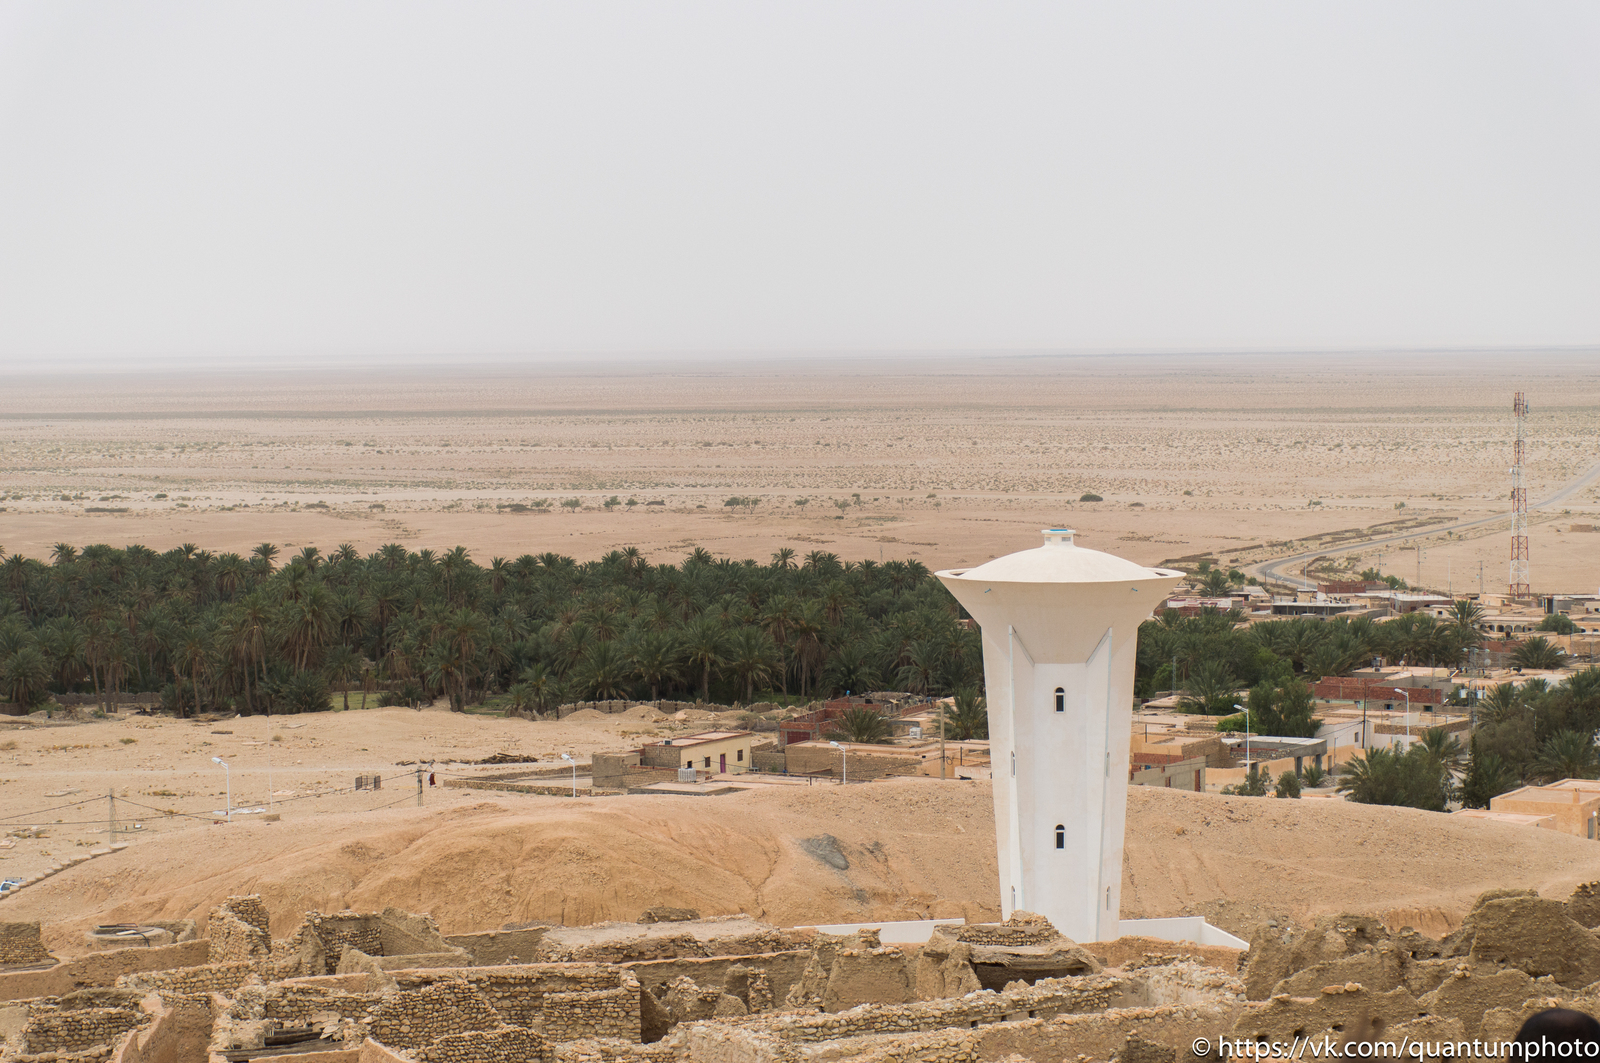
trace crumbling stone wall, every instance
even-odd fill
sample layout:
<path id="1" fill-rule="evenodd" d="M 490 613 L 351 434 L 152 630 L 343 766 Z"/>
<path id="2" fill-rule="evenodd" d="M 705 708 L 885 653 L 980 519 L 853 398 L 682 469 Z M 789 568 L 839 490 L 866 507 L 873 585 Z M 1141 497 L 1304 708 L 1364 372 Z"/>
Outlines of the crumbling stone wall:
<path id="1" fill-rule="evenodd" d="M 81 1052 L 96 1046 L 107 1045 L 131 1029 L 143 1026 L 150 1017 L 136 1007 L 104 1007 L 64 1008 L 54 1002 L 29 1005 L 28 1018 L 23 1037 L 26 1051 L 31 1054 L 73 1052 Z"/>
<path id="2" fill-rule="evenodd" d="M 1006 1021 L 1015 1017 L 1037 1018 L 1072 1012 L 1101 1011 L 1138 994 L 1140 988 L 1126 977 L 1100 974 L 1075 978 L 1042 980 L 1031 986 L 1022 986 L 1000 993 L 984 990 L 960 998 L 918 1002 L 894 1006 L 863 1006 L 841 1012 L 816 1015 L 785 1014 L 750 1018 L 740 1023 L 744 1028 L 769 1032 L 783 1041 L 812 1042 L 885 1033 L 901 1033 Z"/>
<path id="3" fill-rule="evenodd" d="M 285 1026 L 303 1025 L 315 1014 L 322 1012 L 335 1013 L 344 1018 L 357 1019 L 364 1018 L 382 999 L 376 994 L 353 993 L 316 986 L 292 985 L 279 985 L 267 989 L 261 1005 L 263 1017 L 274 1020 Z"/>
<path id="4" fill-rule="evenodd" d="M 413 1057 L 423 1063 L 554 1063 L 555 1053 L 550 1041 L 533 1031 L 517 1027 L 507 1027 L 499 1030 L 474 1032 L 443 1036 L 412 1052 Z"/>
<path id="5" fill-rule="evenodd" d="M 269 914 L 258 895 L 230 897 L 209 914 L 207 936 L 210 942 L 209 959 L 211 963 L 226 963 L 265 960 L 272 955 L 273 944 L 269 926 Z"/>
<path id="6" fill-rule="evenodd" d="M 568 1040 L 581 1037 L 622 1037 L 636 1042 L 640 1035 L 640 983 L 631 971 L 616 966 L 592 964 L 538 964 L 534 965 L 469 968 L 397 976 L 397 984 L 403 991 L 439 984 L 467 984 L 474 988 L 506 1024 L 540 1030 L 553 1040 Z M 558 1005 L 546 1005 L 550 996 L 560 997 Z M 550 1030 L 566 1031 L 564 1036 L 553 1035 Z M 599 1029 L 623 1031 L 598 1033 Z"/>
<path id="7" fill-rule="evenodd" d="M 0 967 L 54 964 L 57 959 L 42 946 L 40 924 L 36 922 L 2 922 L 0 926 Z"/>
<path id="8" fill-rule="evenodd" d="M 119 977 L 116 983 L 118 987 L 144 991 L 158 991 L 180 994 L 207 994 L 215 992 L 231 998 L 242 985 L 257 978 L 256 964 L 246 961 L 231 962 L 159 971 L 141 972 Z"/>
<path id="9" fill-rule="evenodd" d="M 358 913 L 350 911 L 333 914 L 325 914 L 312 911 L 305 914 L 305 925 L 319 938 L 326 960 L 326 974 L 335 974 L 339 956 L 346 945 L 371 956 L 379 956 L 384 954 L 379 916 L 375 913 Z"/>
<path id="10" fill-rule="evenodd" d="M 409 1049 L 420 1047 L 443 1036 L 495 1029 L 503 1025 L 500 1015 L 476 987 L 461 981 L 446 981 L 412 990 L 402 990 L 385 997 L 371 1013 L 371 1037 L 393 1048 Z"/>
<path id="11" fill-rule="evenodd" d="M 546 1037 L 560 1041 L 596 1037 L 639 1041 L 641 1029 L 641 1012 L 640 989 L 637 981 L 629 972 L 621 971 L 615 988 L 587 991 L 546 993 L 542 1002 L 540 1028 Z"/>

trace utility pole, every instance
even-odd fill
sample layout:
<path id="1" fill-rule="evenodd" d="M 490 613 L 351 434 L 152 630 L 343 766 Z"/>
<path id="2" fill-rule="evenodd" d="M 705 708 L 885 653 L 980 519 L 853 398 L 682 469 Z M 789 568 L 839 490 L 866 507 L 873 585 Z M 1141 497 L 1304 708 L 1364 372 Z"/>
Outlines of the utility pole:
<path id="1" fill-rule="evenodd" d="M 1480 559 L 1479 586 L 1480 584 L 1479 597 L 1480 603 L 1482 603 L 1484 596 L 1484 577 L 1483 573 L 1484 567 L 1484 563 Z"/>
<path id="2" fill-rule="evenodd" d="M 108 845 L 115 844 L 116 822 L 114 788 L 108 790 Z"/>
<path id="3" fill-rule="evenodd" d="M 417 807 L 423 807 L 423 773 L 422 768 L 419 763 L 416 769 Z"/>
<path id="4" fill-rule="evenodd" d="M 1416 579 L 1415 588 L 1420 590 L 1422 585 L 1421 574 L 1422 552 L 1422 546 L 1419 542 L 1416 547 L 1417 560 Z"/>
<path id="5" fill-rule="evenodd" d="M 1514 460 L 1511 470 L 1513 514 L 1508 589 L 1511 598 L 1525 598 L 1530 595 L 1527 497 L 1524 482 L 1525 426 L 1528 409 L 1523 392 L 1515 392 L 1513 411 L 1515 427 Z"/>
<path id="6" fill-rule="evenodd" d="M 946 779 L 945 722 L 945 713 L 943 705 L 935 703 L 939 714 L 940 770 L 940 780 Z"/>

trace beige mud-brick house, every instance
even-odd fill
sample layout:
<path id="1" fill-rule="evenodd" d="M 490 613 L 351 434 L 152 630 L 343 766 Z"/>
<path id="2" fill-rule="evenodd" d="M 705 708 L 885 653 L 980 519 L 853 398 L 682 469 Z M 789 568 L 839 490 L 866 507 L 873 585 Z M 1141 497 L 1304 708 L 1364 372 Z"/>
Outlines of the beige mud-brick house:
<path id="1" fill-rule="evenodd" d="M 642 750 L 642 763 L 647 766 L 687 768 L 729 774 L 743 773 L 751 770 L 754 733 L 747 731 L 709 731 L 646 745 Z"/>
<path id="2" fill-rule="evenodd" d="M 1490 811 L 1537 816 L 1554 816 L 1556 830 L 1595 841 L 1600 832 L 1600 780 L 1564 779 L 1550 784 L 1528 786 L 1491 798 Z"/>

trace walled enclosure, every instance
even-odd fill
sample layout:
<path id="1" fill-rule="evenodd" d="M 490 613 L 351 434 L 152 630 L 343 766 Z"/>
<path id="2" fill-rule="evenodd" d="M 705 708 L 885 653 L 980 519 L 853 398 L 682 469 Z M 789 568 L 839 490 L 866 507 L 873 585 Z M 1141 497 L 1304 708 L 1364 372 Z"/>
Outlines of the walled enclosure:
<path id="1" fill-rule="evenodd" d="M 205 921 L 228 940 L 187 945 L 92 954 L 99 966 L 74 969 L 102 983 L 0 1004 L 0 1060 L 76 1063 L 218 1063 L 265 1049 L 295 1063 L 523 1063 L 798 1063 L 827 1060 L 895 1061 L 1122 1060 L 1126 1063 L 1181 1063 L 1193 1038 L 1331 1038 L 1337 1044 L 1374 1037 L 1508 1038 L 1532 1011 L 1557 1003 L 1593 1012 L 1600 1002 L 1600 884 L 1587 884 L 1564 903 L 1514 889 L 1485 893 L 1457 932 L 1440 941 L 1354 914 L 1259 933 L 1247 953 L 1134 938 L 1076 945 L 1039 916 L 1019 912 L 1004 924 L 943 926 L 924 947 L 884 947 L 874 930 L 841 936 L 782 930 L 739 918 L 489 932 L 455 939 L 490 946 L 461 966 L 325 972 L 329 953 L 397 961 L 356 948 L 435 948 L 431 920 L 402 912 L 310 913 L 289 938 L 261 941 L 267 914 L 256 898 L 230 898 Z M 202 961 L 123 971 L 122 952 Z M 511 947 L 529 952 L 532 962 L 503 963 Z"/>

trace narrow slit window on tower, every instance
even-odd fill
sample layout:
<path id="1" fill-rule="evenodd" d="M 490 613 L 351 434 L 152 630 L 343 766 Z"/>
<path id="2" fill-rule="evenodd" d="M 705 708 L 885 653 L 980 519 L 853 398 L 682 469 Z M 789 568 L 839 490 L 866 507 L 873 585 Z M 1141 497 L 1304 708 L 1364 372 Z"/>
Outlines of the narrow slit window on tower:
<path id="1" fill-rule="evenodd" d="M 1064 688 L 1060 687 L 1055 689 L 1054 702 L 1054 710 L 1057 712 L 1064 712 L 1065 706 L 1065 693 Z"/>
<path id="2" fill-rule="evenodd" d="M 1055 847 L 1058 849 L 1065 849 L 1065 832 L 1064 825 L 1058 824 L 1055 828 Z"/>

